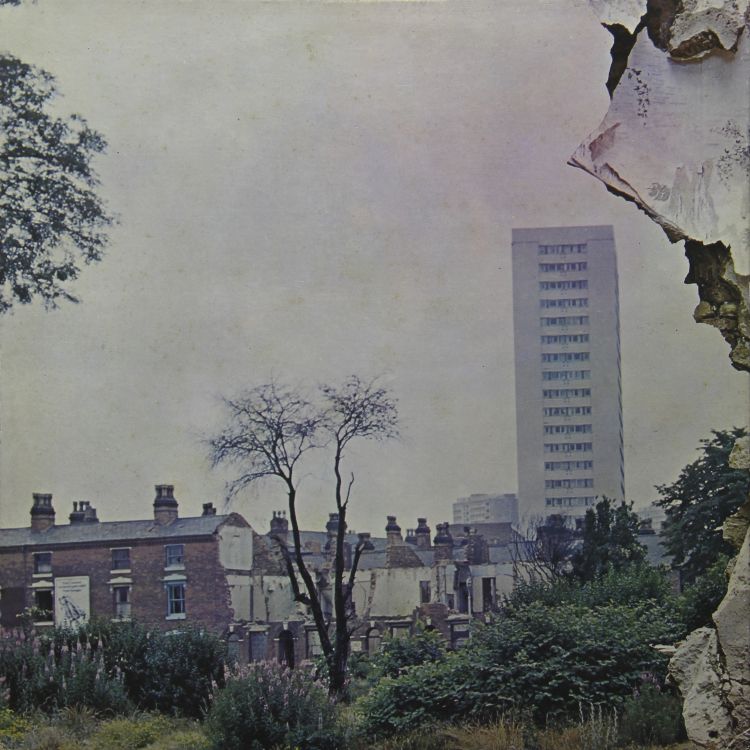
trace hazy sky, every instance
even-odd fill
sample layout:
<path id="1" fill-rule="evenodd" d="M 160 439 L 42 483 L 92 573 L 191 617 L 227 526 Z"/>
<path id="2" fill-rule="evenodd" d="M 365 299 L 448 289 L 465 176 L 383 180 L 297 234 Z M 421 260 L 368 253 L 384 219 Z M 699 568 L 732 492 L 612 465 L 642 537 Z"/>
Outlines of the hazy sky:
<path id="1" fill-rule="evenodd" d="M 743 421 L 748 407 L 748 377 L 732 370 L 719 332 L 691 321 L 698 291 L 681 283 L 688 269 L 680 246 L 671 246 L 656 225 L 565 160 L 606 113 L 610 37 L 581 1 L 502 0 L 440 3 L 140 2 L 41 1 L 0 10 L 0 48 L 55 74 L 61 91 L 60 112 L 79 112 L 107 137 L 110 150 L 96 161 L 105 198 L 120 220 L 103 261 L 87 269 L 74 289 L 83 302 L 46 313 L 39 305 L 20 308 L 0 321 L 0 526 L 27 525 L 32 491 L 53 492 L 59 521 L 66 519 L 74 500 L 90 499 L 103 520 L 150 516 L 154 484 L 173 482 L 183 515 L 199 514 L 202 501 L 222 502 L 225 473 L 210 471 L 201 437 L 222 423 L 218 397 L 275 377 L 298 382 L 336 381 L 348 374 L 381 375 L 399 398 L 403 437 L 397 444 L 365 444 L 350 457 L 357 479 L 350 517 L 352 527 L 380 533 L 387 513 L 395 513 L 404 529 L 425 514 L 431 526 L 448 517 L 453 499 L 473 492 L 516 491 L 516 477 L 510 241 L 513 226 L 613 224 L 619 254 L 627 495 L 639 505 L 654 497 L 653 484 L 672 481 L 708 431 Z M 300 492 L 303 524 L 320 527 L 331 505 L 327 467 L 310 463 Z M 261 531 L 284 499 L 282 487 L 268 483 L 233 504 Z"/>

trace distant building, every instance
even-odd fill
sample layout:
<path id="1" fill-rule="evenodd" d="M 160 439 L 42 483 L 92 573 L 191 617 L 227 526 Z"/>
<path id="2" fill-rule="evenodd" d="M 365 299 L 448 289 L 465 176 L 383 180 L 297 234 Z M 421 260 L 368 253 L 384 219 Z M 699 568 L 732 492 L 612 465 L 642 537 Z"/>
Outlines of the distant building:
<path id="1" fill-rule="evenodd" d="M 617 265 L 612 227 L 606 226 L 514 229 L 512 249 L 519 502 L 521 515 L 531 520 L 553 513 L 580 516 L 603 495 L 619 502 L 624 496 L 624 476 Z"/>
<path id="2" fill-rule="evenodd" d="M 518 500 L 516 494 L 507 493 L 501 495 L 473 494 L 468 497 L 460 498 L 453 503 L 453 523 L 457 525 L 484 523 L 518 523 Z"/>

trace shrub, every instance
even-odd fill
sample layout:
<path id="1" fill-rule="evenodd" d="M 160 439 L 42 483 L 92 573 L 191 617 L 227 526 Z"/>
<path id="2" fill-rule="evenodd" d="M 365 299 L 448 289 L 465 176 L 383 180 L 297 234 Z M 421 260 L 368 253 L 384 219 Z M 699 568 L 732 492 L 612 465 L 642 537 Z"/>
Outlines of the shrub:
<path id="1" fill-rule="evenodd" d="M 396 677 L 407 668 L 429 662 L 441 661 L 445 656 L 446 651 L 444 639 L 435 631 L 429 631 L 421 628 L 413 635 L 401 637 L 391 637 L 384 640 L 381 651 L 371 659 L 374 671 L 377 676 Z"/>
<path id="2" fill-rule="evenodd" d="M 329 701 L 325 687 L 300 670 L 290 671 L 268 663 L 254 665 L 228 680 L 226 686 L 217 692 L 206 721 L 206 730 L 215 750 L 260 750 L 291 747 L 301 750 L 326 750 L 340 746 L 335 706 Z"/>
<path id="3" fill-rule="evenodd" d="M 624 703 L 620 726 L 620 737 L 623 743 L 643 745 L 668 745 L 686 737 L 682 715 L 682 702 L 679 697 L 661 689 L 659 685 L 653 681 L 647 681 Z"/>
<path id="4" fill-rule="evenodd" d="M 536 603 L 517 610 L 478 630 L 464 650 L 449 655 L 442 661 L 413 667 L 397 678 L 385 678 L 360 702 L 364 730 L 375 735 L 390 735 L 420 725 L 449 721 L 487 721 L 508 711 L 526 710 L 537 724 L 570 720 L 579 715 L 579 704 L 613 706 L 621 704 L 639 682 L 640 674 L 647 672 L 663 676 L 666 670 L 666 658 L 650 647 L 653 643 L 674 641 L 681 632 L 681 626 L 651 602 L 635 608 L 612 605 L 590 609 L 571 605 L 548 607 Z"/>
<path id="5" fill-rule="evenodd" d="M 143 708 L 170 714 L 198 718 L 205 714 L 215 685 L 223 685 L 226 660 L 226 649 L 224 644 L 211 634 L 194 630 L 188 630 L 180 633 L 160 635 L 156 638 L 151 637 L 145 656 L 146 671 L 138 695 L 138 703 Z"/>
<path id="6" fill-rule="evenodd" d="M 0 708 L 0 748 L 6 743 L 14 743 L 21 739 L 30 728 L 30 724 L 28 720 L 16 714 L 8 708 Z"/>
<path id="7" fill-rule="evenodd" d="M 666 607 L 675 607 L 676 603 L 671 593 L 671 586 L 665 569 L 653 567 L 645 563 L 634 563 L 620 570 L 609 569 L 598 578 L 588 582 L 582 583 L 574 579 L 558 579 L 550 583 L 535 580 L 526 582 L 520 581 L 511 593 L 505 599 L 504 608 L 512 610 L 537 602 L 550 606 L 559 606 L 565 604 L 573 604 L 586 607 L 594 607 L 612 604 L 635 606 L 646 601 L 655 601 Z"/>
<path id="8" fill-rule="evenodd" d="M 91 750 L 135 750 L 148 747 L 161 738 L 170 735 L 174 730 L 173 724 L 168 718 L 157 715 L 141 715 L 128 718 L 118 718 L 103 723 L 90 739 L 88 745 Z"/>
<path id="9" fill-rule="evenodd" d="M 38 637 L 32 630 L 4 631 L 0 640 L 0 676 L 3 682 L 7 704 L 13 710 L 24 713 L 37 709 L 50 712 L 69 706 L 88 706 L 100 712 L 120 712 L 130 710 L 130 705 L 120 676 L 106 671 L 101 653 L 93 650 L 88 643 L 82 644 L 71 631 L 56 630 Z"/>
<path id="10" fill-rule="evenodd" d="M 214 635 L 192 629 L 169 634 L 134 623 L 93 622 L 76 630 L 57 628 L 38 636 L 32 629 L 17 630 L 0 635 L 0 676 L 9 707 L 22 713 L 37 709 L 49 712 L 68 706 L 87 706 L 101 713 L 125 714 L 137 708 L 193 718 L 200 718 L 206 711 L 214 684 L 222 685 L 226 658 L 225 645 Z"/>

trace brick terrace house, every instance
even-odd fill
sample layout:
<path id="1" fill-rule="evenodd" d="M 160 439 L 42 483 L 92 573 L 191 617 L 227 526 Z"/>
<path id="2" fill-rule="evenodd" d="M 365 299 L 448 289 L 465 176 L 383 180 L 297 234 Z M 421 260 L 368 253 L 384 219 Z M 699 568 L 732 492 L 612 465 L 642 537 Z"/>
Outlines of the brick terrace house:
<path id="1" fill-rule="evenodd" d="M 240 514 L 217 515 L 211 503 L 206 503 L 201 517 L 180 518 L 172 485 L 157 485 L 151 520 L 100 522 L 95 509 L 87 502 L 74 503 L 68 524 L 56 525 L 51 494 L 34 494 L 29 527 L 0 530 L 0 626 L 11 627 L 18 625 L 18 615 L 30 608 L 37 626 L 57 624 L 73 625 L 90 617 L 126 620 L 130 618 L 166 629 L 192 624 L 222 634 L 232 631 L 234 623 L 251 620 L 251 573 L 253 554 L 253 531 Z"/>

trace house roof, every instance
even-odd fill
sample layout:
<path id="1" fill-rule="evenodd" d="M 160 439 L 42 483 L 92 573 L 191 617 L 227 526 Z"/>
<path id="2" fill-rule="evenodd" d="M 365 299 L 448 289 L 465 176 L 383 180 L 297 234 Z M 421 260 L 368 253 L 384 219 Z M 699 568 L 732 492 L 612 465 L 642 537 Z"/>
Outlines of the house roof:
<path id="1" fill-rule="evenodd" d="M 29 527 L 9 529 L 0 529 L 0 548 L 24 546 L 41 546 L 48 547 L 54 545 L 105 542 L 103 543 L 122 542 L 132 540 L 160 540 L 199 536 L 209 536 L 215 533 L 220 526 L 231 519 L 235 522 L 239 519 L 242 523 L 236 525 L 248 525 L 238 514 L 233 513 L 228 515 L 211 515 L 196 517 L 179 518 L 167 525 L 161 525 L 152 519 L 144 520 L 80 523 L 53 526 L 44 531 L 33 531 Z"/>

